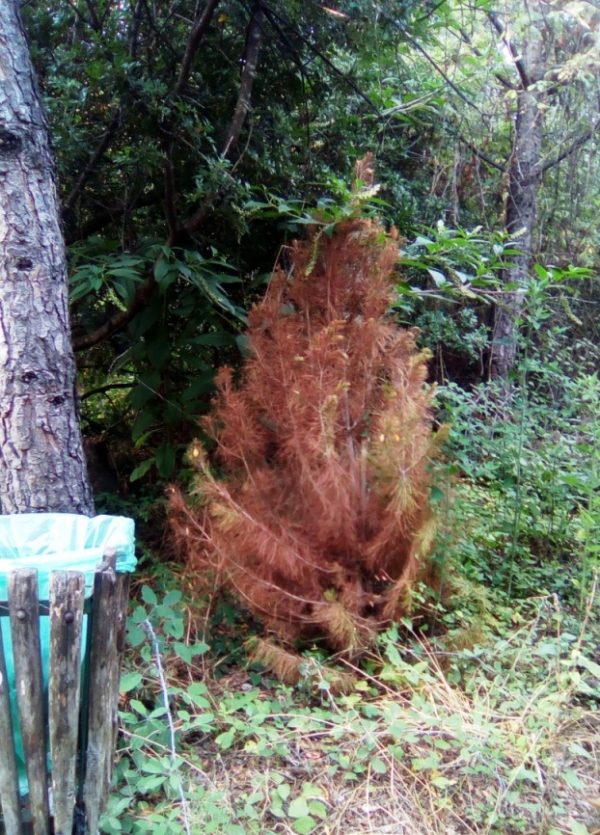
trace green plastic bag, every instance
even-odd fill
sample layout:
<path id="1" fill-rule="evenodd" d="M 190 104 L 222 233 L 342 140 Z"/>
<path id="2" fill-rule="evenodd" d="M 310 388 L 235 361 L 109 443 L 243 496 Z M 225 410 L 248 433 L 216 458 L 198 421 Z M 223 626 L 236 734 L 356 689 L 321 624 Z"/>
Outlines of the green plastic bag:
<path id="1" fill-rule="evenodd" d="M 133 520 L 125 517 L 104 515 L 90 517 L 74 514 L 20 514 L 0 516 L 0 601 L 7 601 L 8 572 L 18 569 L 29 568 L 37 569 L 39 600 L 48 600 L 51 572 L 56 571 L 79 571 L 85 574 L 85 596 L 90 597 L 93 590 L 93 575 L 107 550 L 116 550 L 116 572 L 132 572 L 136 564 Z M 13 657 L 8 618 L 2 618 L 2 637 L 8 678 L 21 792 L 26 794 L 27 784 L 20 734 L 18 730 Z M 40 619 L 41 658 L 44 687 L 46 691 L 49 671 L 49 618 L 43 615 Z M 82 627 L 82 657 L 86 645 L 87 615 L 84 615 Z"/>

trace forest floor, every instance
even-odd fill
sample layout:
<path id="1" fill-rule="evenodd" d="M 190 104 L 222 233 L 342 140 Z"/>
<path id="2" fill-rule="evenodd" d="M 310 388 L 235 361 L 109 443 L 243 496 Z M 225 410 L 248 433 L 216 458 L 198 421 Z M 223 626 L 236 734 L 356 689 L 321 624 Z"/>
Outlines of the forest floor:
<path id="1" fill-rule="evenodd" d="M 412 632 L 409 623 L 383 634 L 375 651 L 356 666 L 348 661 L 334 663 L 315 650 L 306 653 L 301 680 L 294 688 L 280 684 L 267 671 L 242 660 L 245 652 L 239 638 L 249 627 L 226 610 L 210 647 L 191 632 L 189 610 L 177 590 L 159 597 L 146 585 L 130 624 L 131 653 L 123 680 L 121 756 L 103 832 L 216 833 L 231 835 L 289 833 L 335 835 L 447 835 L 458 833 L 577 835 L 600 833 L 600 610 L 594 588 L 582 613 L 563 611 L 555 595 L 522 601 L 510 613 L 510 624 L 478 634 L 471 628 L 449 630 L 438 638 Z M 156 626 L 161 662 L 136 632 L 146 617 Z M 173 722 L 175 745 L 168 731 L 169 719 Z"/>

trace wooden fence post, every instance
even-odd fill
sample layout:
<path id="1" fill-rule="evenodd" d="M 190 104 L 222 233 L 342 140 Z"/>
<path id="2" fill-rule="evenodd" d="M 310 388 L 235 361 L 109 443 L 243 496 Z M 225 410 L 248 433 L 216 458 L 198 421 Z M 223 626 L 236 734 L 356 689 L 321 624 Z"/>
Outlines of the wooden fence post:
<path id="1" fill-rule="evenodd" d="M 0 600 L 0 739 L 2 743 L 0 758 L 0 831 L 8 835 L 71 835 L 75 832 L 97 835 L 99 819 L 107 800 L 117 733 L 119 668 L 125 633 L 129 575 L 115 573 L 116 554 L 107 552 L 100 570 L 95 571 L 92 601 L 85 602 L 85 575 L 80 572 L 51 572 L 49 601 L 39 601 L 36 570 L 23 569 L 8 573 L 8 602 Z M 49 616 L 49 645 L 48 687 L 45 693 L 41 654 L 40 617 Z M 15 738 L 17 729 L 21 737 L 29 793 L 27 798 L 20 797 Z M 9 613 L 14 680 L 13 685 L 9 682 L 3 639 L 7 637 Z M 49 739 L 51 760 L 50 771 L 52 793 L 49 797 L 47 743 Z M 16 690 L 17 718 L 11 711 L 11 686 Z M 87 627 L 86 658 L 82 658 L 83 633 Z"/>

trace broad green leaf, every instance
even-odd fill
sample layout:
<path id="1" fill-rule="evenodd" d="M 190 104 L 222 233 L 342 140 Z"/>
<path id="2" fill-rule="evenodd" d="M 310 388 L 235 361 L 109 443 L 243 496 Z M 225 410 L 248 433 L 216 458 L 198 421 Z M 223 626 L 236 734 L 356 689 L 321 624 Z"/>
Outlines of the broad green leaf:
<path id="1" fill-rule="evenodd" d="M 300 835 L 308 835 L 316 830 L 315 829 L 319 824 L 315 819 L 307 815 L 299 818 L 293 823 L 292 828 L 294 831 Z"/>
<path id="2" fill-rule="evenodd" d="M 309 809 L 307 800 L 304 796 L 300 796 L 293 799 L 289 804 L 288 811 L 289 816 L 295 818 L 301 818 L 309 815 Z"/>
<path id="3" fill-rule="evenodd" d="M 175 450 L 171 443 L 165 441 L 158 449 L 155 457 L 156 465 L 159 475 L 164 478 L 167 478 L 173 474 L 176 459 L 175 454 Z"/>
<path id="4" fill-rule="evenodd" d="M 158 599 L 155 592 L 150 586 L 144 585 L 141 590 L 141 596 L 144 602 L 151 606 L 156 606 L 158 603 Z"/>
<path id="5" fill-rule="evenodd" d="M 570 787 L 579 790 L 583 790 L 585 787 L 578 774 L 574 770 L 570 769 L 566 769 L 562 774 L 565 781 Z"/>
<path id="6" fill-rule="evenodd" d="M 143 677 L 139 672 L 132 671 L 121 675 L 119 691 L 122 693 L 126 693 L 138 687 L 143 682 Z"/>

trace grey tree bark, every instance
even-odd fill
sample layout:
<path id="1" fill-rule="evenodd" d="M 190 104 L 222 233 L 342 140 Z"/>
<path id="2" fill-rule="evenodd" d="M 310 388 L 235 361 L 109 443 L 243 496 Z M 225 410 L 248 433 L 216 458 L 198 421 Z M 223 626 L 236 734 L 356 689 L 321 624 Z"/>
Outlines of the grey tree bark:
<path id="1" fill-rule="evenodd" d="M 58 511 L 93 513 L 93 505 L 80 433 L 74 358 L 70 338 L 65 247 L 59 222 L 59 210 L 46 119 L 39 99 L 17 0 L 0 1 L 0 498 L 2 513 Z"/>
<path id="2" fill-rule="evenodd" d="M 505 228 L 520 250 L 504 273 L 504 283 L 515 288 L 507 291 L 495 309 L 491 351 L 491 377 L 506 378 L 515 365 L 517 349 L 518 321 L 521 315 L 532 257 L 533 238 L 537 217 L 537 195 L 541 179 L 540 165 L 543 129 L 543 109 L 545 94 L 537 84 L 543 78 L 546 61 L 546 52 L 543 29 L 536 28 L 533 20 L 518 54 L 513 44 L 504 42 L 513 55 L 516 72 L 519 81 L 516 102 L 512 151 L 508 167 L 508 191 L 505 218 Z M 499 33 L 504 33 L 504 28 L 496 18 L 494 22 Z"/>

